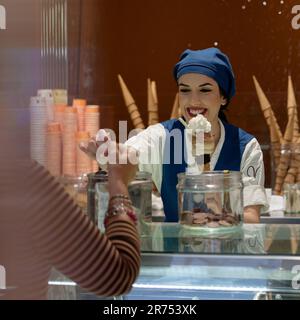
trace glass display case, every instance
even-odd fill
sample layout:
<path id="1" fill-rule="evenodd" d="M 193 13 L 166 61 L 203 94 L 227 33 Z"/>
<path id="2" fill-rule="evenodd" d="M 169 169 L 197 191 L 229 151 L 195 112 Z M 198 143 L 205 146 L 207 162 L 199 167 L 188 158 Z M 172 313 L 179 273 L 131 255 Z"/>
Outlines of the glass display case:
<path id="1" fill-rule="evenodd" d="M 139 276 L 136 280 L 130 293 L 124 296 L 113 298 L 126 300 L 135 299 L 227 299 L 300 299 L 300 250 L 299 246 L 300 232 L 300 226 L 296 224 L 291 225 L 277 224 L 246 224 L 233 234 L 215 235 L 211 236 L 202 234 L 175 223 L 145 223 L 141 225 L 142 264 Z M 58 273 L 54 272 L 50 281 L 49 298 L 60 299 L 102 299 L 80 289 L 76 284 L 61 277 Z"/>

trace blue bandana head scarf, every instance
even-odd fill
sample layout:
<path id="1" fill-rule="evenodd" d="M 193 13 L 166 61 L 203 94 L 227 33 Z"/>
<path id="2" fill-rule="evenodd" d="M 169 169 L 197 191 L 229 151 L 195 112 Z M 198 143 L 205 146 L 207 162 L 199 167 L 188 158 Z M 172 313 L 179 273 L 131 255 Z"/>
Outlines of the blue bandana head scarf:
<path id="1" fill-rule="evenodd" d="M 224 54 L 217 48 L 208 48 L 203 50 L 192 50 L 188 49 L 184 51 L 181 55 L 180 60 L 175 66 L 173 72 L 174 77 L 176 81 L 183 75 L 189 73 L 197 73 L 205 75 L 215 80 L 218 84 L 223 94 L 230 100 L 234 96 L 235 92 L 235 80 L 233 70 L 228 57 Z"/>

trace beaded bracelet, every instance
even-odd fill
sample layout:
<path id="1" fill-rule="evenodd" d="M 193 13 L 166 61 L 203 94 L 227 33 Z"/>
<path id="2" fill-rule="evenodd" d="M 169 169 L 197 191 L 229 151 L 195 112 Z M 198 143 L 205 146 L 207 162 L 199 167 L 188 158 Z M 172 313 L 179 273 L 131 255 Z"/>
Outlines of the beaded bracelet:
<path id="1" fill-rule="evenodd" d="M 110 202 L 116 199 L 121 199 L 126 200 L 131 202 L 130 198 L 126 195 L 122 194 L 117 194 L 115 195 L 110 198 Z"/>
<path id="2" fill-rule="evenodd" d="M 137 218 L 134 211 L 132 210 L 133 211 L 128 211 L 125 213 L 110 215 L 106 215 L 104 220 L 104 224 L 105 228 L 108 226 L 109 220 L 111 217 L 123 214 L 126 214 L 132 221 L 136 226 L 137 224 Z"/>
<path id="3" fill-rule="evenodd" d="M 115 199 L 109 201 L 109 207 L 116 205 L 114 204 L 123 203 L 123 204 L 128 206 L 130 207 L 132 206 L 132 202 L 130 200 L 124 199 L 118 198 L 120 199 L 115 198 Z"/>
<path id="4" fill-rule="evenodd" d="M 119 194 L 121 195 L 116 195 L 111 198 L 109 202 L 109 208 L 108 208 L 104 222 L 105 226 L 107 225 L 108 221 L 109 218 L 113 216 L 124 214 L 128 215 L 135 224 L 137 224 L 137 219 L 134 211 L 132 208 L 132 203 L 129 198 L 129 197 Z"/>

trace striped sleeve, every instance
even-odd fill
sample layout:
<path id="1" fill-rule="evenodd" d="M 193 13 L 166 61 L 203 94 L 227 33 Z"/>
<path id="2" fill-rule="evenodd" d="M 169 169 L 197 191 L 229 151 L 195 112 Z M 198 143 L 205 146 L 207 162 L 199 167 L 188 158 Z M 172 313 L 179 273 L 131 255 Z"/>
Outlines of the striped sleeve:
<path id="1" fill-rule="evenodd" d="M 111 218 L 105 234 L 101 234 L 99 230 L 75 203 L 71 197 L 65 192 L 63 187 L 49 174 L 47 170 L 35 163 L 30 174 L 28 190 L 30 190 L 26 201 L 27 211 L 31 213 L 27 221 L 30 234 L 35 245 L 35 250 L 51 265 L 78 284 L 82 288 L 101 296 L 111 296 L 123 294 L 129 291 L 138 274 L 140 265 L 140 243 L 136 227 L 126 215 L 118 216 Z"/>

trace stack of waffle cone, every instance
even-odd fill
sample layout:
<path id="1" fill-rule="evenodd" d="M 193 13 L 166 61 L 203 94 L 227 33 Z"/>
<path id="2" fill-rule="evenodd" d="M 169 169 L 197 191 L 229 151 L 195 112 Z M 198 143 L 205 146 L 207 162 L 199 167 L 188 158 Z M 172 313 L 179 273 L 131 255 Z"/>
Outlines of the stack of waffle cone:
<path id="1" fill-rule="evenodd" d="M 127 108 L 133 123 L 134 127 L 137 129 L 144 129 L 145 127 L 144 125 L 136 104 L 133 98 L 124 81 L 121 76 L 122 75 L 118 75 L 118 79 L 120 84 L 124 99 Z"/>
<path id="2" fill-rule="evenodd" d="M 153 89 L 151 80 L 149 79 L 147 80 L 148 94 L 148 111 L 149 119 L 148 124 L 151 125 L 158 123 L 158 108 L 157 103 L 155 100 L 155 94 Z"/>
<path id="3" fill-rule="evenodd" d="M 75 135 L 77 131 L 77 109 L 72 107 L 67 107 L 64 112 L 64 121 L 63 125 L 64 129 L 63 134 L 63 175 L 72 176 L 76 176 L 76 146 Z"/>
<path id="4" fill-rule="evenodd" d="M 82 151 L 79 147 L 80 143 L 83 143 L 87 145 L 88 141 L 89 141 L 90 137 L 89 133 L 86 131 L 78 131 L 76 134 L 76 170 L 77 176 L 80 176 L 86 173 L 90 173 L 92 170 L 92 161 L 88 155 Z"/>
<path id="5" fill-rule="evenodd" d="M 292 80 L 290 74 L 288 77 L 288 92 L 287 101 L 288 117 L 290 118 L 294 112 L 295 116 L 294 117 L 294 123 L 293 142 L 297 142 L 300 136 L 299 131 L 298 117 L 297 106 L 294 90 Z"/>
<path id="6" fill-rule="evenodd" d="M 298 150 L 295 150 L 296 146 L 296 145 L 300 143 L 300 137 L 296 138 L 295 133 L 298 133 L 298 129 L 296 132 L 294 126 L 293 129 L 292 145 L 291 142 L 289 148 L 291 152 L 290 159 L 290 165 L 286 176 L 284 180 L 284 184 L 285 183 L 293 184 L 299 182 L 298 180 L 300 177 L 300 154 Z M 291 123 L 293 120 L 293 125 L 297 124 L 298 123 L 295 119 L 297 114 L 297 109 L 292 109 L 292 113 L 289 115 L 290 121 Z"/>
<path id="7" fill-rule="evenodd" d="M 296 183 L 300 183 L 300 164 L 297 169 Z M 300 161 L 300 154 L 297 154 L 297 152 L 295 156 L 297 159 L 297 161 Z M 300 137 L 296 142 L 296 146 L 300 146 Z"/>
<path id="8" fill-rule="evenodd" d="M 285 181 L 289 166 L 290 166 L 291 160 L 290 152 L 282 152 L 280 159 L 280 161 L 276 171 L 276 175 L 275 188 L 274 187 L 275 194 L 281 194 L 284 181 Z M 294 130 L 294 121 L 295 113 L 293 112 L 288 122 L 283 139 L 284 145 L 288 145 L 292 142 Z M 292 170 L 290 176 L 289 174 L 288 179 L 293 179 L 294 175 L 296 175 L 296 173 L 294 173 L 294 168 L 291 167 Z M 290 180 L 286 181 L 287 182 Z"/>
<path id="9" fill-rule="evenodd" d="M 269 128 L 271 144 L 272 144 L 272 149 L 275 166 L 277 168 L 279 164 L 280 160 L 281 152 L 281 143 L 280 138 L 276 129 L 273 117 L 271 117 L 270 120 L 270 124 Z"/>
<path id="10" fill-rule="evenodd" d="M 280 142 L 284 141 L 283 140 L 282 134 L 280 128 L 278 124 L 275 116 L 271 107 L 271 105 L 254 75 L 253 79 L 258 97 L 260 104 L 261 108 L 269 128 L 271 127 L 271 120 L 272 122 L 272 126 L 274 126 L 274 132 L 276 132 Z"/>
<path id="11" fill-rule="evenodd" d="M 154 102 L 158 107 L 158 99 L 157 90 L 156 83 L 155 81 L 151 81 L 151 87 L 154 100 Z"/>
<path id="12" fill-rule="evenodd" d="M 179 102 L 179 95 L 177 92 L 176 94 L 173 105 L 172 112 L 170 118 L 171 119 L 176 119 L 180 117 L 180 113 L 179 109 L 180 111 Z"/>
<path id="13" fill-rule="evenodd" d="M 47 168 L 52 175 L 55 176 L 60 176 L 61 174 L 61 163 L 62 143 L 61 128 L 59 123 L 57 122 L 52 122 L 47 125 L 46 141 L 47 149 L 46 147 L 47 163 Z"/>
<path id="14" fill-rule="evenodd" d="M 85 131 L 89 132 L 90 137 L 95 137 L 100 128 L 100 107 L 97 105 L 90 105 L 86 107 L 85 118 Z M 94 160 L 92 163 L 92 170 L 93 172 L 97 172 L 99 170 L 97 161 Z"/>
<path id="15" fill-rule="evenodd" d="M 298 118 L 297 105 L 292 80 L 289 74 L 288 81 L 288 101 L 287 106 L 288 110 L 288 114 L 289 118 L 294 113 L 294 129 L 292 143 L 293 141 L 294 146 L 300 145 L 300 138 Z M 300 183 L 300 155 L 298 150 L 293 150 L 292 155 L 291 163 L 291 167 L 288 171 L 288 174 L 285 180 L 285 183 Z M 300 208 L 300 202 L 298 194 L 294 205 Z"/>
<path id="16" fill-rule="evenodd" d="M 85 111 L 87 103 L 88 102 L 84 99 L 74 99 L 73 102 L 73 107 L 77 109 L 77 123 L 78 131 L 84 131 L 85 129 Z"/>

